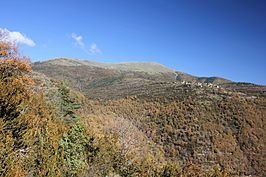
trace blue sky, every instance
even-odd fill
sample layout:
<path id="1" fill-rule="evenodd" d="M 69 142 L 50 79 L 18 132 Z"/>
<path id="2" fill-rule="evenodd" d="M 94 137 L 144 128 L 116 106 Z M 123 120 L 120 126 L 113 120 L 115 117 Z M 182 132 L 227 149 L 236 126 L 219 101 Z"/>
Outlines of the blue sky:
<path id="1" fill-rule="evenodd" d="M 1 1 L 0 22 L 0 28 L 7 30 L 14 35 L 19 33 L 29 41 L 20 46 L 22 53 L 35 61 L 43 60 L 56 57 L 67 57 L 111 62 L 130 61 L 156 61 L 176 70 L 185 72 L 199 76 L 219 76 L 236 81 L 252 82 L 266 85 L 266 0 L 260 0 L 133 0 L 47 0 L 43 1 L 29 0 L 25 1 L 17 0 Z"/>

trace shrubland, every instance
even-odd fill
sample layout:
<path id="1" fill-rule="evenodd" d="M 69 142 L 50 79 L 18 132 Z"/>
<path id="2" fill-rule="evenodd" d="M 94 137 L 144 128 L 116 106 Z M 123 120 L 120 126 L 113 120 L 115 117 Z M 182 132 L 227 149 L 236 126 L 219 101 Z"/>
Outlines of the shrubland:
<path id="1" fill-rule="evenodd" d="M 250 174 L 263 176 L 265 172 L 264 146 L 265 142 L 265 112 L 266 102 L 263 97 L 253 98 L 242 96 L 236 93 L 229 93 L 221 89 L 200 88 L 177 85 L 170 79 L 164 82 L 154 83 L 159 79 L 166 77 L 165 75 L 150 76 L 142 73 L 121 73 L 111 70 L 106 71 L 99 69 L 102 74 L 98 81 L 95 72 L 89 84 L 84 86 L 81 73 L 75 73 L 79 80 L 60 80 L 48 77 L 43 74 L 32 71 L 31 64 L 28 58 L 20 56 L 16 48 L 10 44 L 0 42 L 0 176 L 63 176 L 67 177 L 82 176 L 150 176 L 172 177 L 177 176 L 217 176 L 244 175 Z M 90 92 L 79 92 L 88 87 L 95 92 L 99 89 L 98 93 L 90 97 L 94 98 L 100 93 L 106 93 L 107 88 L 112 89 L 112 84 L 116 84 L 115 89 L 121 82 L 134 83 L 138 81 L 139 76 L 146 86 L 141 88 L 134 87 L 137 96 L 122 94 L 127 92 L 122 92 L 116 97 L 103 95 L 104 100 L 100 99 L 89 99 Z M 58 78 L 64 78 L 64 70 L 58 69 Z M 75 89 L 71 88 L 71 83 L 77 83 Z M 115 77 L 107 75 L 115 72 Z M 109 91 L 113 94 L 114 89 Z"/>

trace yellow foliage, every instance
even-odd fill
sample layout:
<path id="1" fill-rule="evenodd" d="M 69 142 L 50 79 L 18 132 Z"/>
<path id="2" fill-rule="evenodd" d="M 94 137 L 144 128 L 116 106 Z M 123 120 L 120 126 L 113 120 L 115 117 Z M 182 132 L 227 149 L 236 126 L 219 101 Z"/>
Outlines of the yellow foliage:
<path id="1" fill-rule="evenodd" d="M 40 93 L 34 93 L 33 88 L 34 83 L 30 76 L 31 68 L 29 61 L 24 58 L 19 56 L 15 47 L 5 43 L 0 43 L 0 125 L 0 176 L 19 176 L 25 176 L 30 173 L 36 176 L 61 176 L 60 161 L 60 156 L 58 153 L 58 140 L 62 133 L 62 124 L 54 116 L 45 102 L 44 96 Z"/>

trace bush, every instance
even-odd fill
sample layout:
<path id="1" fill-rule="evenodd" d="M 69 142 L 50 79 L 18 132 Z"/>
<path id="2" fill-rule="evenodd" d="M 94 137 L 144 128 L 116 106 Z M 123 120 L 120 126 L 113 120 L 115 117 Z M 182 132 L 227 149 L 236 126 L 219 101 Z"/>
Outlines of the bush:
<path id="1" fill-rule="evenodd" d="M 59 143 L 59 147 L 62 152 L 64 160 L 64 172 L 65 176 L 78 176 L 83 173 L 85 172 L 85 171 L 88 167 L 89 158 L 90 158 L 96 154 L 97 150 L 98 149 L 93 147 L 93 139 L 88 137 L 85 133 L 85 130 L 81 123 L 77 122 L 66 134 L 65 133 Z"/>

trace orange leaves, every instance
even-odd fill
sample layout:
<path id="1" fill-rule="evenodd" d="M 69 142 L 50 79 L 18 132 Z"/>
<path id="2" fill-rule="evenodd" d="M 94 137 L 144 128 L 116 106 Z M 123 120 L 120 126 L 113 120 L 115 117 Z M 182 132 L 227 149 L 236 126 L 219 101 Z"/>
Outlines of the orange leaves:
<path id="1" fill-rule="evenodd" d="M 12 46 L 11 44 L 0 42 L 0 97 L 1 95 L 0 100 L 3 100 L 2 104 L 8 100 L 9 100 L 9 105 L 13 105 L 14 104 L 18 106 L 21 103 L 26 100 L 31 96 L 31 92 L 30 87 L 32 87 L 34 83 L 32 79 L 28 76 L 31 71 L 31 67 L 29 61 L 24 57 L 20 57 L 17 51 L 16 47 Z M 1 113 L 2 112 L 8 111 L 10 110 L 5 110 L 6 106 L 2 107 Z"/>
<path id="2" fill-rule="evenodd" d="M 0 42 L 0 59 L 1 69 L 7 69 L 11 67 L 14 69 L 12 70 L 20 70 L 21 72 L 25 72 L 27 73 L 32 71 L 30 64 L 30 61 L 26 57 L 20 56 L 18 52 L 16 47 L 13 45 L 8 43 Z"/>
<path id="3" fill-rule="evenodd" d="M 0 42 L 0 176 L 10 176 L 14 177 L 27 176 L 27 174 L 33 173 L 37 176 L 45 176 L 45 174 L 50 174 L 47 176 L 59 176 L 60 171 L 57 165 L 58 151 L 58 140 L 61 135 L 60 124 L 55 119 L 54 115 L 46 104 L 44 96 L 40 93 L 34 92 L 34 82 L 30 74 L 32 70 L 29 60 L 19 55 L 16 48 L 9 44 Z M 35 169 L 31 169 L 34 163 L 36 163 Z"/>
<path id="4" fill-rule="evenodd" d="M 16 48 L 11 44 L 3 42 L 0 42 L 0 58 L 14 58 L 11 56 L 17 53 L 17 52 Z"/>

